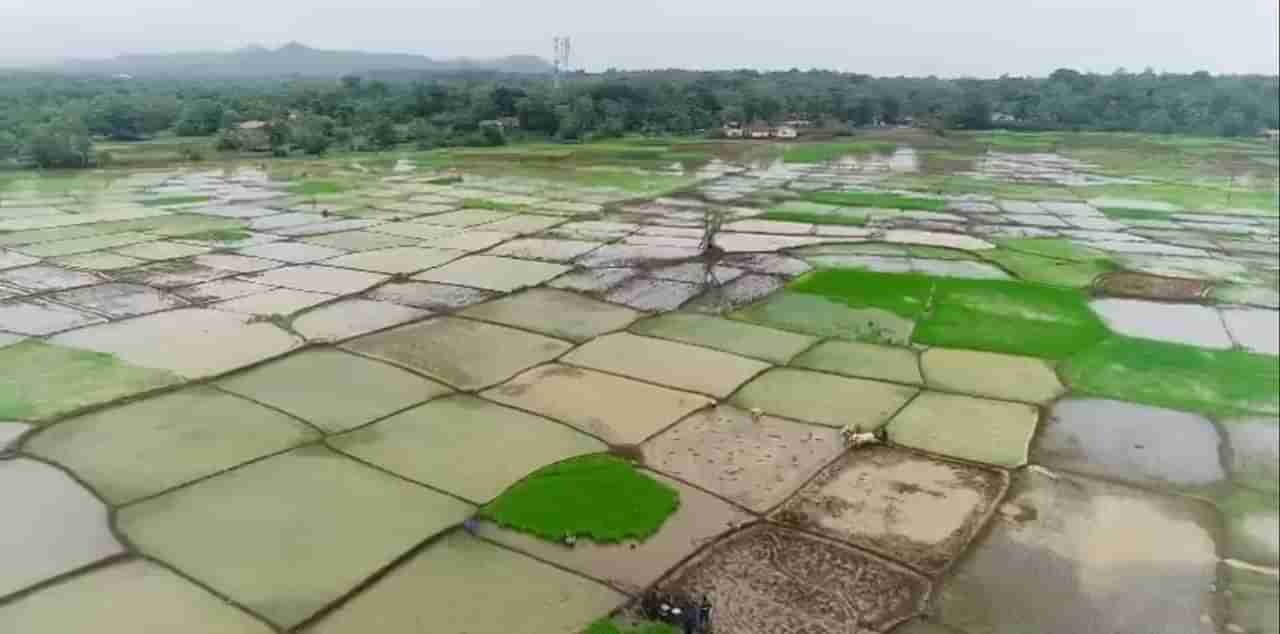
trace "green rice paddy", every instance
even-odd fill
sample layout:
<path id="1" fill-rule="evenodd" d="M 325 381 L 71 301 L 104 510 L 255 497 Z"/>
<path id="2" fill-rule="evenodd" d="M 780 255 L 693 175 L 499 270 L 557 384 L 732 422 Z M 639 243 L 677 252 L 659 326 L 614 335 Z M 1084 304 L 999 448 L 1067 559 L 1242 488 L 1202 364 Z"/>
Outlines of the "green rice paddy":
<path id="1" fill-rule="evenodd" d="M 785 152 L 783 156 L 784 162 L 793 163 L 817 163 L 833 161 L 849 155 L 874 153 L 887 154 L 894 152 L 898 144 L 889 142 L 856 141 L 854 142 L 819 143 L 807 143 L 790 147 Z"/>
<path id="2" fill-rule="evenodd" d="M 923 344 L 1060 359 L 1096 344 L 1108 335 L 1105 325 L 1088 307 L 1086 294 L 1076 290 L 1018 281 L 988 280 L 938 279 L 929 314 L 917 326 L 911 341 Z"/>
<path id="3" fill-rule="evenodd" d="M 481 209 L 517 212 L 521 211 L 525 209 L 525 205 L 513 203 L 496 201 L 484 199 L 471 198 L 462 200 L 462 209 Z"/>
<path id="4" fill-rule="evenodd" d="M 916 323 L 909 340 L 916 343 L 1060 359 L 1084 349 L 1104 339 L 1109 333 L 1099 318 L 1088 307 L 1086 294 L 1077 290 L 1021 281 L 956 279 L 915 274 L 899 274 L 837 269 L 817 271 L 800 277 L 787 288 L 789 292 L 802 295 L 815 295 L 860 311 L 879 309 Z M 856 331 L 849 338 L 866 340 Z M 750 318 L 754 310 L 739 311 Z M 762 312 L 754 307 L 757 316 Z"/>
<path id="5" fill-rule="evenodd" d="M 1057 259 L 1081 262 L 1106 259 L 1108 257 L 1105 252 L 1075 243 L 1069 240 L 1057 238 L 1016 238 L 995 241 L 999 246 L 1010 250 Z"/>
<path id="6" fill-rule="evenodd" d="M 826 270 L 808 274 L 799 278 L 788 287 L 789 291 L 804 294 L 817 295 L 843 303 L 851 308 L 877 308 L 887 310 L 907 319 L 916 320 L 925 314 L 937 280 L 928 276 L 912 274 L 894 274 L 844 270 Z"/>
<path id="7" fill-rule="evenodd" d="M 995 241 L 999 248 L 982 252 L 980 257 L 1001 267 L 1025 281 L 1071 288 L 1084 288 L 1090 286 L 1096 277 L 1102 274 L 1118 270 L 1118 266 L 1103 252 L 1062 239 L 1031 238 L 1027 239 L 1008 239 Z"/>
<path id="8" fill-rule="evenodd" d="M 762 214 L 759 218 L 769 220 L 817 224 L 855 226 L 864 226 L 867 222 L 866 216 L 849 215 L 838 213 L 804 212 L 775 209 Z"/>
<path id="9" fill-rule="evenodd" d="M 1120 207 L 1102 207 L 1098 210 L 1110 218 L 1124 220 L 1168 220 L 1171 212 Z"/>
<path id="10" fill-rule="evenodd" d="M 947 201 L 940 199 L 907 196 L 898 194 L 877 192 L 815 192 L 802 196 L 805 200 L 822 203 L 850 207 L 866 207 L 936 211 L 944 210 Z"/>
<path id="11" fill-rule="evenodd" d="M 182 205 L 207 202 L 211 200 L 210 196 L 194 195 L 188 195 L 184 196 L 170 196 L 146 199 L 141 200 L 141 204 L 152 207 L 158 207 Z"/>
<path id="12" fill-rule="evenodd" d="M 862 342 L 907 345 L 914 325 L 914 320 L 881 308 L 854 308 L 844 302 L 821 295 L 783 290 L 766 299 L 728 314 L 728 318 L 795 332 L 826 337 L 836 337 Z"/>
<path id="13" fill-rule="evenodd" d="M 32 340 L 0 349 L 0 368 L 20 368 L 21 371 L 0 373 L 0 420 L 40 421 L 71 412 L 87 405 L 101 403 L 179 382 L 178 377 L 167 372 L 128 365 L 111 355 L 48 344 Z"/>
<path id="14" fill-rule="evenodd" d="M 629 539 L 644 540 L 656 533 L 666 520 L 679 507 L 679 495 L 674 489 L 653 479 L 637 470 L 630 462 L 608 454 L 595 454 L 571 459 L 542 468 L 516 484 L 481 510 L 481 515 L 503 526 L 531 534 L 553 542 L 561 542 L 570 537 L 588 538 L 597 543 L 614 543 Z"/>
<path id="15" fill-rule="evenodd" d="M 1008 249 L 998 249 L 983 252 L 981 257 L 1016 275 L 1020 280 L 1070 288 L 1087 288 L 1101 274 L 1117 270 L 1117 266 L 1105 259 L 1080 262 L 1045 257 Z"/>
<path id="16" fill-rule="evenodd" d="M 346 191 L 350 188 L 336 181 L 318 180 L 307 180 L 290 186 L 287 191 L 294 194 L 308 196 L 331 195 L 338 194 Z"/>
<path id="17" fill-rule="evenodd" d="M 189 240 L 215 242 L 234 242 L 251 238 L 252 234 L 246 230 L 240 229 L 229 229 L 216 229 L 201 231 L 183 235 L 182 237 Z"/>
<path id="18" fill-rule="evenodd" d="M 1184 345 L 1118 336 L 1113 336 L 1066 359 L 1059 372 L 1074 390 L 1088 394 L 1201 413 L 1217 417 L 1227 417 L 1251 413 L 1275 414 L 1280 411 L 1280 361 L 1274 356 L 1235 350 L 1210 350 Z"/>

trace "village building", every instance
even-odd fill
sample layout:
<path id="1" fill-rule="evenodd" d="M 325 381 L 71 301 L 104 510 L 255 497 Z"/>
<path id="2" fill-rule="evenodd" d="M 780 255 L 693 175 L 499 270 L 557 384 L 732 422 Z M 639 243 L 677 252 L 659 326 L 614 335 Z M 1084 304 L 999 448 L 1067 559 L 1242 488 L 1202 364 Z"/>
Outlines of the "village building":
<path id="1" fill-rule="evenodd" d="M 770 138 L 773 134 L 773 128 L 766 123 L 762 122 L 757 122 L 748 126 L 745 131 L 745 137 L 753 139 L 765 139 Z"/>
<path id="2" fill-rule="evenodd" d="M 800 135 L 796 126 L 786 123 L 782 125 L 774 126 L 764 122 L 755 122 L 743 128 L 738 122 L 728 122 L 721 129 L 725 138 L 736 139 L 744 138 L 753 139 L 795 139 Z"/>
<path id="3" fill-rule="evenodd" d="M 782 125 L 773 129 L 773 137 L 781 139 L 794 139 L 798 137 L 798 131 L 796 127 L 789 125 Z"/>
<path id="4" fill-rule="evenodd" d="M 793 118 L 783 121 L 782 127 L 803 128 L 810 128 L 814 125 L 812 120 L 805 118 Z"/>

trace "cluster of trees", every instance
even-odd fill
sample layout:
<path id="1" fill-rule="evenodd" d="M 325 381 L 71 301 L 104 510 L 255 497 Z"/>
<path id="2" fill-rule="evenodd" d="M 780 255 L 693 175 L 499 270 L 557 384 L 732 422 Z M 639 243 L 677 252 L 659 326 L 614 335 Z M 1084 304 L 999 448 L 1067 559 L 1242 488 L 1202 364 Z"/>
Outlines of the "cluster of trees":
<path id="1" fill-rule="evenodd" d="M 914 122 L 959 129 L 999 127 L 1030 130 L 1093 130 L 1240 136 L 1280 126 L 1277 76 L 1213 76 L 1208 73 L 1170 74 L 1116 72 L 1105 76 L 1061 69 L 1044 78 L 1003 77 L 998 79 L 883 78 L 836 72 L 669 71 L 578 73 L 555 90 L 546 77 L 484 73 L 458 74 L 425 79 L 344 77 L 340 80 L 175 80 L 99 79 L 30 74 L 0 77 L 0 159 L 20 157 L 43 166 L 72 167 L 93 164 L 92 140 L 132 141 L 164 134 L 217 137 L 220 149 L 271 151 L 275 153 L 380 150 L 411 142 L 418 148 L 505 143 L 509 135 L 577 141 L 629 134 L 692 134 L 715 129 L 727 122 L 775 121 L 801 117 L 835 129 Z M 259 120 L 267 125 L 244 131 L 239 124 Z"/>

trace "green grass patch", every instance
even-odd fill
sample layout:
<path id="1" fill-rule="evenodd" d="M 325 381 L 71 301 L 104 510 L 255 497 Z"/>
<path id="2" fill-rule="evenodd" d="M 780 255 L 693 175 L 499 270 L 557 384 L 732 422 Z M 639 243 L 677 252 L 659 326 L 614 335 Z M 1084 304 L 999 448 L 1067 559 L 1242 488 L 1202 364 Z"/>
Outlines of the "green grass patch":
<path id="1" fill-rule="evenodd" d="M 802 196 L 807 201 L 850 207 L 866 207 L 936 211 L 942 211 L 946 205 L 946 200 L 907 196 L 889 193 L 871 192 L 815 192 Z"/>
<path id="2" fill-rule="evenodd" d="M 252 237 L 251 233 L 242 229 L 214 229 L 210 230 L 200 231 L 180 236 L 186 239 L 196 241 L 221 242 L 237 242 L 242 240 L 246 240 Z"/>
<path id="3" fill-rule="evenodd" d="M 409 159 L 417 168 L 426 170 L 431 169 L 442 169 L 450 167 L 455 164 L 455 160 L 449 155 L 442 151 L 432 151 L 413 155 Z M 450 179 L 450 183 L 437 183 L 440 184 L 449 184 L 462 181 L 460 177 L 450 177 L 446 176 L 441 179 Z M 425 182 L 436 184 L 434 180 L 428 180 Z"/>
<path id="4" fill-rule="evenodd" d="M 133 230 L 127 227 L 117 228 L 118 224 L 125 224 L 126 221 L 118 223 L 106 223 L 9 232 L 0 231 L 0 247 L 9 247 L 42 242 L 49 242 L 95 236 L 103 236 Z"/>
<path id="5" fill-rule="evenodd" d="M 1203 185 L 1184 182 L 1159 182 L 1133 185 L 1106 185 L 1092 186 L 1086 189 L 1077 188 L 1091 198 L 1101 196 L 1166 202 L 1188 211 L 1213 211 L 1225 209 L 1247 209 L 1256 215 L 1273 216 L 1280 215 L 1280 192 L 1273 188 L 1255 190 L 1211 185 Z"/>
<path id="6" fill-rule="evenodd" d="M 833 161 L 849 155 L 878 153 L 879 154 L 892 154 L 896 149 L 898 144 L 887 142 L 858 141 L 856 142 L 822 143 L 809 143 L 801 144 L 788 148 L 783 155 L 784 162 L 793 163 L 817 163 Z"/>
<path id="7" fill-rule="evenodd" d="M 1100 319 L 1088 308 L 1086 294 L 1076 290 L 1020 281 L 959 279 L 912 274 L 883 273 L 854 270 L 821 270 L 802 276 L 788 287 L 788 292 L 820 296 L 858 310 L 878 309 L 916 322 L 910 341 L 924 344 L 1035 356 L 1056 359 L 1078 352 L 1104 339 L 1108 333 Z"/>
<path id="8" fill-rule="evenodd" d="M 940 168 L 929 167 L 932 162 L 928 153 L 924 153 L 926 169 L 934 170 L 930 173 L 893 175 L 878 183 L 879 187 L 932 193 L 938 195 L 954 195 L 973 194 L 988 195 L 1003 199 L 1032 200 L 1082 200 L 1081 196 L 1064 186 L 1038 183 L 1015 183 L 992 179 L 984 179 L 951 173 L 959 169 L 971 169 L 971 166 L 946 165 Z"/>
<path id="9" fill-rule="evenodd" d="M 628 626 L 623 626 L 615 623 L 606 617 L 594 623 L 582 634 L 682 634 L 680 629 L 666 623 L 645 623 Z"/>
<path id="10" fill-rule="evenodd" d="M 1099 209 L 1104 215 L 1116 219 L 1141 220 L 1168 220 L 1171 212 L 1160 211 L 1145 209 L 1118 207 L 1103 207 Z"/>
<path id="11" fill-rule="evenodd" d="M 469 198 L 462 201 L 462 209 L 482 209 L 504 211 L 519 212 L 524 210 L 525 206 L 521 204 L 488 200 L 486 199 Z"/>
<path id="12" fill-rule="evenodd" d="M 659 157 L 661 161 L 668 162 L 697 163 L 710 160 L 710 155 L 704 153 L 684 150 L 686 151 L 666 152 Z"/>
<path id="13" fill-rule="evenodd" d="M 1105 325 L 1089 308 L 1086 294 L 1077 290 L 1019 281 L 938 278 L 930 312 L 916 327 L 911 340 L 923 344 L 1061 359 L 1097 343 L 1109 335 Z"/>
<path id="14" fill-rule="evenodd" d="M 639 195 L 660 196 L 685 188 L 695 183 L 697 179 L 691 175 L 676 175 L 659 173 L 635 168 L 600 166 L 582 168 L 505 163 L 501 164 L 468 166 L 468 171 L 487 175 L 534 178 L 583 187 L 595 187 L 612 188 Z"/>
<path id="15" fill-rule="evenodd" d="M 212 197 L 199 195 L 186 195 L 184 196 L 170 196 L 153 198 L 142 200 L 141 204 L 151 207 L 159 207 L 181 205 L 208 202 Z"/>
<path id="16" fill-rule="evenodd" d="M 834 243 L 813 245 L 794 249 L 789 252 L 793 255 L 804 257 L 832 255 L 908 257 L 949 260 L 958 260 L 977 261 L 979 257 L 967 251 L 927 245 L 901 244 L 894 244 L 879 242 L 865 242 L 863 243 Z"/>
<path id="17" fill-rule="evenodd" d="M 836 337 L 854 341 L 895 345 L 905 345 L 909 343 L 914 321 L 891 311 L 876 307 L 851 308 L 847 303 L 821 295 L 784 291 L 728 314 L 729 318 L 778 329 L 825 337 Z"/>
<path id="18" fill-rule="evenodd" d="M 996 239 L 999 248 L 982 252 L 980 257 L 998 265 L 1025 281 L 1071 288 L 1084 288 L 1089 286 L 1098 275 L 1120 269 L 1103 251 L 1079 245 L 1069 240 L 1053 238 Z"/>
<path id="19" fill-rule="evenodd" d="M 1084 262 L 1109 259 L 1107 254 L 1103 251 L 1078 244 L 1070 240 L 1057 238 L 1013 238 L 996 240 L 996 244 L 1003 248 L 1028 254 L 1063 260 L 1078 262 Z"/>
<path id="20" fill-rule="evenodd" d="M 854 309 L 875 308 L 886 310 L 906 319 L 915 320 L 921 318 L 927 310 L 930 299 L 937 281 L 925 275 L 909 274 L 897 274 L 852 270 L 824 270 L 803 275 L 787 287 L 789 291 L 803 294 L 818 295 L 844 304 Z"/>
<path id="21" fill-rule="evenodd" d="M 699 149 L 693 144 L 682 144 L 677 149 L 670 140 L 651 139 L 637 140 L 614 140 L 579 144 L 533 143 L 516 144 L 493 148 L 460 148 L 449 150 L 449 155 L 456 159 L 467 160 L 500 161 L 554 165 L 554 164 L 655 166 L 670 162 L 697 163 L 709 161 L 713 155 Z"/>
<path id="22" fill-rule="evenodd" d="M 833 225 L 864 226 L 867 222 L 866 216 L 857 216 L 834 213 L 798 212 L 779 210 L 771 210 L 760 216 L 761 219 L 792 222 Z"/>
<path id="23" fill-rule="evenodd" d="M 607 454 L 594 454 L 568 460 L 540 469 L 513 486 L 481 510 L 481 515 L 503 526 L 531 534 L 553 542 L 561 542 L 568 536 L 589 538 L 597 543 L 614 543 L 629 539 L 643 540 L 655 534 L 666 520 L 679 506 L 678 492 L 644 474 L 627 461 Z"/>
<path id="24" fill-rule="evenodd" d="M 834 205 L 817 203 L 801 200 L 786 200 L 772 206 L 767 211 L 773 211 L 797 213 L 832 213 L 841 208 Z M 860 215 L 866 215 L 866 212 L 860 212 Z"/>
<path id="25" fill-rule="evenodd" d="M 972 253 L 959 249 L 955 249 L 925 245 L 903 245 L 906 249 L 907 253 L 910 257 L 949 260 L 967 260 L 972 261 L 980 259 Z"/>
<path id="26" fill-rule="evenodd" d="M 1087 394 L 1201 413 L 1217 417 L 1228 417 L 1253 413 L 1274 414 L 1280 411 L 1280 359 L 1274 356 L 1234 350 L 1209 350 L 1185 345 L 1119 336 L 1113 336 L 1068 358 L 1059 371 L 1073 390 Z"/>
<path id="27" fill-rule="evenodd" d="M 1101 274 L 1118 270 L 1119 266 L 1106 259 L 1079 261 L 1065 260 L 1031 254 L 1009 249 L 1002 248 L 981 252 L 981 258 L 1000 266 L 1024 281 L 1073 288 L 1085 288 L 1090 286 L 1095 278 Z"/>
<path id="28" fill-rule="evenodd" d="M 245 223 L 240 219 L 184 213 L 125 221 L 119 224 L 129 226 L 129 231 L 146 231 L 167 237 L 182 237 L 202 232 L 222 230 L 236 230 L 245 228 Z"/>
<path id="29" fill-rule="evenodd" d="M 41 421 L 85 407 L 106 402 L 179 382 L 180 378 L 168 372 L 137 367 L 124 363 L 112 355 L 53 345 L 37 341 L 26 341 L 0 349 L 0 420 Z"/>
<path id="30" fill-rule="evenodd" d="M 338 182 L 325 180 L 307 180 L 289 186 L 287 191 L 294 194 L 308 196 L 333 195 L 348 191 L 349 187 Z"/>

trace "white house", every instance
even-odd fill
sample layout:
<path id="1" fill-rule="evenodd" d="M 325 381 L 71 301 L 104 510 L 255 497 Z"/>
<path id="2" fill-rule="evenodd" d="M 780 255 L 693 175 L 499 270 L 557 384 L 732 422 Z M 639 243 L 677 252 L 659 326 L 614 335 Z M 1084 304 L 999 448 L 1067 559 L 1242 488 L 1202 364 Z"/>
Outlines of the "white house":
<path id="1" fill-rule="evenodd" d="M 788 125 L 782 125 L 773 129 L 773 137 L 781 139 L 794 139 L 798 137 L 798 131 L 795 127 Z"/>
<path id="2" fill-rule="evenodd" d="M 746 128 L 745 136 L 752 139 L 769 139 L 773 134 L 773 129 L 765 123 L 756 123 Z"/>

